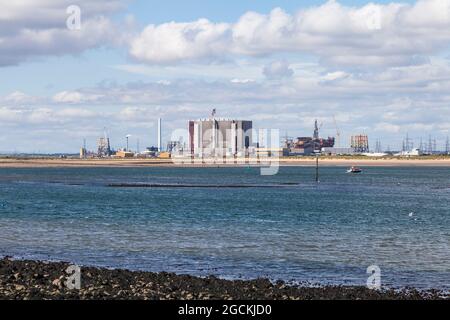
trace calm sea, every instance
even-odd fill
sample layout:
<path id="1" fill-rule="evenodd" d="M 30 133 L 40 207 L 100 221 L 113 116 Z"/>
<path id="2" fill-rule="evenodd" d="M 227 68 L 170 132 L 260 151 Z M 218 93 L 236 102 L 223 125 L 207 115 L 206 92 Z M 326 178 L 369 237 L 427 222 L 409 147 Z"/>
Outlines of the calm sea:
<path id="1" fill-rule="evenodd" d="M 135 270 L 164 271 L 205 276 L 210 274 L 229 279 L 263 277 L 303 283 L 322 284 L 366 285 L 368 265 L 380 266 L 382 284 L 389 287 L 450 288 L 450 172 L 449 168 L 419 167 L 366 168 L 362 175 L 345 174 L 345 168 L 333 167 L 321 168 L 321 183 L 314 183 L 314 167 L 283 167 L 276 176 L 260 176 L 258 168 L 70 168 L 0 169 L 0 254 L 26 258 L 73 261 L 78 264 L 126 268 Z M 107 186 L 120 183 L 160 185 L 152 188 L 124 188 Z"/>

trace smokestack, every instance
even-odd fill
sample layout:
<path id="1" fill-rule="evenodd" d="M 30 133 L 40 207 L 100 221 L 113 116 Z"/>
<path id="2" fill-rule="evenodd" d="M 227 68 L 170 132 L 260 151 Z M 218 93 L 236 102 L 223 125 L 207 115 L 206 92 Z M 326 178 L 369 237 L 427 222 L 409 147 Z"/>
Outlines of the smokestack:
<path id="1" fill-rule="evenodd" d="M 161 135 L 162 131 L 161 118 L 159 118 L 158 121 L 158 151 L 161 152 L 162 150 L 161 148 L 162 144 L 161 140 L 162 138 L 162 133 Z"/>

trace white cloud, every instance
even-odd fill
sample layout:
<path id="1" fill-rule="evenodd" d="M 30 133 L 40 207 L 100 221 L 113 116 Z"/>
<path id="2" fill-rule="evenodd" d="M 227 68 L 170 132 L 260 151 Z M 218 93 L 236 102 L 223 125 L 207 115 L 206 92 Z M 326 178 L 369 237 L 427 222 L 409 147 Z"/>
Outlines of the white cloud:
<path id="1" fill-rule="evenodd" d="M 337 72 L 332 72 L 328 73 L 322 77 L 322 80 L 330 82 L 331 81 L 335 81 L 340 79 L 344 79 L 350 76 L 351 75 L 346 72 L 340 71 L 335 71 Z"/>
<path id="2" fill-rule="evenodd" d="M 0 122 L 4 125 L 7 123 L 16 122 L 21 120 L 22 118 L 22 112 L 19 110 L 15 110 L 10 108 L 4 107 L 0 107 Z"/>
<path id="3" fill-rule="evenodd" d="M 252 79 L 243 79 L 235 78 L 230 80 L 231 83 L 240 84 L 245 84 L 250 83 L 255 81 Z"/>
<path id="4" fill-rule="evenodd" d="M 158 80 L 157 83 L 160 84 L 168 86 L 172 83 L 168 80 Z"/>
<path id="5" fill-rule="evenodd" d="M 169 82 L 161 81 L 157 78 L 152 82 L 132 82 L 125 85 L 112 84 L 61 92 L 53 96 L 51 102 L 61 106 L 68 104 L 86 105 L 92 107 L 127 105 L 125 106 L 159 105 L 169 108 L 190 103 L 209 104 L 219 101 L 231 105 L 235 104 L 243 106 L 254 103 L 265 104 L 310 103 L 314 104 L 318 100 L 325 102 L 331 106 L 340 101 L 346 101 L 343 106 L 357 103 L 361 105 L 383 105 L 388 109 L 405 111 L 413 106 L 424 109 L 439 102 L 443 106 L 450 102 L 450 66 L 448 62 L 439 60 L 420 66 L 392 67 L 372 72 L 327 71 L 319 66 L 295 66 L 295 75 L 280 82 L 267 81 L 262 78 L 257 79 L 242 77 L 216 78 L 202 79 L 198 78 L 182 79 L 173 78 Z M 387 117 L 384 121 L 391 121 Z"/>
<path id="6" fill-rule="evenodd" d="M 110 44 L 121 43 L 126 35 L 127 30 L 121 31 L 107 16 L 122 7 L 122 1 L 116 0 L 111 1 L 101 0 L 82 0 L 75 3 L 81 7 L 81 30 L 69 30 L 66 26 L 66 21 L 68 17 L 66 10 L 69 5 L 74 5 L 73 1 L 67 0 L 58 0 L 34 1 L 26 0 L 10 1 L 0 0 L 0 66 L 14 65 L 34 57 L 70 54 L 78 54 L 87 49 L 99 47 Z"/>
<path id="7" fill-rule="evenodd" d="M 21 91 L 14 91 L 6 96 L 3 100 L 9 103 L 22 103 L 31 102 L 36 100 L 36 98 L 30 96 Z"/>
<path id="8" fill-rule="evenodd" d="M 99 115 L 95 112 L 94 111 L 80 108 L 66 108 L 64 109 L 55 111 L 55 115 L 59 118 L 69 119 L 73 119 L 77 120 L 82 119 L 91 119 Z"/>
<path id="9" fill-rule="evenodd" d="M 5 0 L 1 0 L 0 3 L 2 9 L 0 12 L 0 23 L 5 25 L 8 24 L 26 25 L 30 27 L 56 27 L 60 26 L 62 20 L 64 27 L 67 16 L 66 8 L 75 4 L 79 6 L 82 10 L 82 15 L 87 18 L 98 15 L 101 15 L 114 12 L 124 7 L 124 1 L 116 0 L 80 0 L 76 1 L 70 0 L 46 0 L 42 1 L 30 0 L 17 0 L 11 1 Z"/>
<path id="10" fill-rule="evenodd" d="M 382 123 L 377 123 L 375 126 L 375 131 L 378 131 L 392 133 L 399 133 L 401 130 L 401 126 L 389 123 L 384 122 Z"/>
<path id="11" fill-rule="evenodd" d="M 251 59 L 246 60 L 228 61 L 227 63 L 215 64 L 190 64 L 168 65 L 156 64 L 158 65 L 136 64 L 128 64 L 111 66 L 115 69 L 139 75 L 144 75 L 149 79 L 160 81 L 161 74 L 168 79 L 190 78 L 203 79 L 225 79 L 234 78 L 243 79 L 247 78 L 254 79 L 262 79 L 261 69 L 261 65 L 258 61 L 254 61 Z"/>
<path id="12" fill-rule="evenodd" d="M 41 108 L 33 109 L 30 110 L 25 114 L 26 118 L 24 118 L 21 122 L 21 123 L 25 123 L 42 124 L 48 124 L 53 122 L 57 119 L 53 116 L 53 111 L 51 108 L 45 107 L 46 108 L 42 107 Z"/>
<path id="13" fill-rule="evenodd" d="M 225 59 L 230 56 L 256 56 L 283 53 L 306 53 L 316 55 L 329 64 L 344 65 L 408 65 L 426 62 L 427 56 L 447 47 L 450 40 L 450 0 L 421 0 L 413 5 L 393 3 L 385 5 L 371 4 L 360 7 L 346 7 L 335 1 L 330 1 L 322 5 L 303 10 L 293 15 L 287 13 L 277 7 L 267 15 L 254 12 L 245 13 L 236 23 L 214 23 L 204 19 L 186 23 L 173 22 L 159 25 L 150 25 L 139 35 L 134 38 L 130 50 L 130 55 L 136 59 L 150 64 L 161 63 L 175 63 L 181 61 L 208 61 Z"/>
<path id="14" fill-rule="evenodd" d="M 89 93 L 81 93 L 78 91 L 63 91 L 58 93 L 53 96 L 53 101 L 57 103 L 75 103 L 73 104 L 84 102 L 92 102 L 98 100 L 103 96 L 101 95 Z"/>
<path id="15" fill-rule="evenodd" d="M 274 61 L 269 64 L 263 67 L 263 75 L 269 79 L 275 79 L 288 78 L 293 76 L 294 72 L 293 70 L 287 62 L 283 60 L 279 61 Z"/>
<path id="16" fill-rule="evenodd" d="M 67 108 L 57 109 L 50 107 L 22 107 L 18 108 L 8 107 L 0 107 L 0 120 L 3 125 L 17 125 L 21 126 L 29 124 L 37 124 L 50 125 L 54 123 L 65 123 L 76 122 L 86 120 L 90 120 L 101 115 L 97 112 L 83 108 Z"/>
<path id="17" fill-rule="evenodd" d="M 60 92 L 54 95 L 53 100 L 56 102 L 74 103 L 78 103 L 81 102 L 82 98 L 82 97 L 81 93 L 77 92 L 73 92 L 63 91 L 64 92 Z"/>
<path id="18" fill-rule="evenodd" d="M 227 50 L 227 41 L 224 41 L 229 31 L 229 25 L 224 23 L 215 24 L 205 19 L 201 19 L 190 23 L 178 23 L 172 22 L 159 25 L 150 25 L 145 28 L 140 35 L 131 42 L 130 49 L 130 54 L 135 58 L 142 61 L 151 61 L 155 63 L 165 63 L 181 59 L 190 59 L 207 58 L 211 55 L 218 56 Z"/>
<path id="19" fill-rule="evenodd" d="M 117 113 L 117 118 L 123 121 L 125 120 L 128 121 L 135 121 L 139 122 L 142 121 L 147 122 L 151 119 L 155 117 L 155 113 L 162 111 L 157 107 L 158 108 L 141 107 L 129 106 L 131 107 L 126 107 L 119 111 L 118 115 Z"/>

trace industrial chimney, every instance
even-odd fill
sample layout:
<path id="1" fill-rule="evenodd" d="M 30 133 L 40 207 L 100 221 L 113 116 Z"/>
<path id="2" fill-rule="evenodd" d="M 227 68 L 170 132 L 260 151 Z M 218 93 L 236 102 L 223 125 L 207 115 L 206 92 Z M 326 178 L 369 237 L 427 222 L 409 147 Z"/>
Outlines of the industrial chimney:
<path id="1" fill-rule="evenodd" d="M 161 126 L 162 121 L 160 117 L 158 120 L 158 152 L 161 152 L 162 150 L 161 145 L 162 147 L 162 124 Z"/>

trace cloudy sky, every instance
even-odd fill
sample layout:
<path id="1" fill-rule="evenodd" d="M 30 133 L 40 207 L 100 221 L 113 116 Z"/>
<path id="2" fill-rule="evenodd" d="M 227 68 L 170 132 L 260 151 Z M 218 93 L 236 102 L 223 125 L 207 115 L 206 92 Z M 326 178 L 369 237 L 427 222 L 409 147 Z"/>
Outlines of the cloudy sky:
<path id="1" fill-rule="evenodd" d="M 290 136 L 311 135 L 315 118 L 322 124 L 322 135 L 335 135 L 336 125 L 342 133 L 342 146 L 347 145 L 351 134 L 368 133 L 373 147 L 379 138 L 385 148 L 398 149 L 407 132 L 418 147 L 420 136 L 426 142 L 430 134 L 442 146 L 450 131 L 450 0 L 430 0 L 391 2 L 381 0 L 369 3 L 361 0 L 321 1 L 290 1 L 248 0 L 244 1 L 182 0 L 149 1 L 139 0 L 0 0 L 0 152 L 77 152 L 85 137 L 91 150 L 106 126 L 114 147 L 123 147 L 127 133 L 134 145 L 139 138 L 141 148 L 156 144 L 156 119 L 162 116 L 167 140 L 173 129 L 186 128 L 188 120 L 208 116 L 212 108 L 217 108 L 217 116 L 251 119 L 257 128 L 275 128 Z M 73 12 L 66 9 L 72 5 L 79 6 L 81 15 L 79 29 Z"/>

